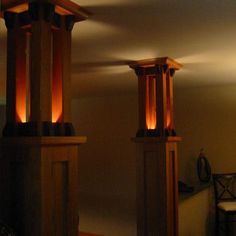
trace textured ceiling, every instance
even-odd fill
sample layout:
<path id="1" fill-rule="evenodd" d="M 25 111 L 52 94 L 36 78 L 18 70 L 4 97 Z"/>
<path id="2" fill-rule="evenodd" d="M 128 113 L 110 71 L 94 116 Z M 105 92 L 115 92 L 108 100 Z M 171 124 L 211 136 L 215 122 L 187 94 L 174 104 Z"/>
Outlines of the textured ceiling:
<path id="1" fill-rule="evenodd" d="M 134 73 L 127 65 L 127 61 L 167 56 L 171 57 L 184 65 L 183 69 L 177 72 L 175 78 L 175 87 L 186 88 L 194 86 L 212 86 L 224 84 L 231 84 L 236 82 L 236 28 L 235 24 L 236 0 L 78 0 L 74 1 L 89 10 L 92 14 L 88 20 L 76 24 L 73 30 L 72 79 L 74 97 L 89 96 L 101 96 L 116 93 L 128 93 L 136 91 L 137 82 Z M 0 65 L 1 73 L 0 90 L 3 94 L 5 75 L 5 40 L 6 34 L 4 25 L 0 24 Z"/>

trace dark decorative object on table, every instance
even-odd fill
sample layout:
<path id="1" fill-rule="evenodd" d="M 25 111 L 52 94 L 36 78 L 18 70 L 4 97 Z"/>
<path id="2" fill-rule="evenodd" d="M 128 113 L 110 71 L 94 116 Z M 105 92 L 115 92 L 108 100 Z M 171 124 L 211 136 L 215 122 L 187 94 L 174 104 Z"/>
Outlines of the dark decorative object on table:
<path id="1" fill-rule="evenodd" d="M 203 148 L 202 150 L 201 148 L 199 156 L 197 160 L 197 171 L 198 177 L 201 182 L 208 183 L 211 179 L 211 168 L 209 163 L 206 157 L 205 156 Z"/>
<path id="2" fill-rule="evenodd" d="M 192 193 L 194 191 L 194 187 L 192 186 L 190 186 L 181 181 L 178 181 L 178 191 L 181 193 Z"/>

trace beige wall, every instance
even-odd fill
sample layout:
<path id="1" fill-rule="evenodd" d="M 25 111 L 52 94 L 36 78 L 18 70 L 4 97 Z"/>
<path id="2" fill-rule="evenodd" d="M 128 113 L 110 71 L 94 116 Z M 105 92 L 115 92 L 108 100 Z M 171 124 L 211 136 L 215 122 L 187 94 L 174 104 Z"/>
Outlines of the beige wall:
<path id="1" fill-rule="evenodd" d="M 80 170 L 81 176 L 80 187 L 80 191 L 88 194 L 92 194 L 110 196 L 117 196 L 124 198 L 130 198 L 135 196 L 135 188 L 134 184 L 135 178 L 135 145 L 132 144 L 131 137 L 135 135 L 137 124 L 137 114 L 136 109 L 137 105 L 135 96 L 120 96 L 116 97 L 90 98 L 73 101 L 72 106 L 73 121 L 78 134 L 88 136 L 88 142 L 80 149 Z"/>
<path id="2" fill-rule="evenodd" d="M 211 209 L 214 209 L 212 205 L 212 189 L 208 188 L 191 197 L 191 198 L 186 199 L 179 202 L 179 235 L 182 236 L 215 236 L 212 234 L 213 230 L 213 226 L 214 214 Z"/>
<path id="3" fill-rule="evenodd" d="M 192 181 L 196 178 L 196 172 L 191 172 L 195 167 L 200 148 L 205 148 L 205 153 L 211 164 L 213 172 L 236 172 L 236 154 L 235 150 L 236 144 L 236 86 L 230 85 L 232 86 L 225 86 L 209 87 L 181 90 L 176 90 L 175 95 L 175 113 L 176 129 L 183 139 L 179 146 L 180 176 L 183 180 Z"/>
<path id="4" fill-rule="evenodd" d="M 136 176 L 135 167 L 135 146 L 129 139 L 135 135 L 137 126 L 137 101 L 136 96 L 116 96 L 96 98 L 85 98 L 73 101 L 72 106 L 73 121 L 76 127 L 77 135 L 88 135 L 88 143 L 80 147 L 79 166 L 79 170 L 80 184 L 79 188 L 80 196 L 80 226 L 83 231 L 98 233 L 109 236 L 129 236 L 136 235 L 135 216 L 135 180 Z"/>

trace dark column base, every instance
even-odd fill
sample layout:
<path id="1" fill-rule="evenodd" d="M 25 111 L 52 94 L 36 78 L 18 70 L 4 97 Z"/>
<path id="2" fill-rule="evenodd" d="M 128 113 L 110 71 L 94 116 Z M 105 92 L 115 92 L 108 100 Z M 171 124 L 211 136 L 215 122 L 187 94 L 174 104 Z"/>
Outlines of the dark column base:
<path id="1" fill-rule="evenodd" d="M 39 124 L 36 122 L 27 122 L 25 123 L 6 123 L 2 133 L 3 137 L 9 137 L 30 136 L 75 136 L 75 131 L 73 126 L 72 123 L 67 123 L 69 122 L 63 123 L 44 122 L 43 121 L 42 126 L 39 130 Z M 41 130 L 41 132 L 38 131 Z"/>
<path id="2" fill-rule="evenodd" d="M 176 136 L 176 133 L 174 129 L 166 129 L 162 130 L 162 132 L 158 129 L 146 129 L 148 130 L 143 129 L 139 129 L 136 134 L 136 137 L 158 137 L 163 136 L 167 137 L 172 136 Z"/>

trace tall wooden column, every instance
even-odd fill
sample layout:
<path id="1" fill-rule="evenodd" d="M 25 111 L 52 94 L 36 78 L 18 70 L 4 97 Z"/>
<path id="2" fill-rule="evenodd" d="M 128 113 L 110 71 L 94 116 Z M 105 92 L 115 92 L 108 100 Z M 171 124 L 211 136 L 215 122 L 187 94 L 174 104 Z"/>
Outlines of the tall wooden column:
<path id="1" fill-rule="evenodd" d="M 0 219 L 6 221 L 15 230 L 17 235 L 22 236 L 32 235 L 37 236 L 78 236 L 78 146 L 86 142 L 86 137 L 75 136 L 70 114 L 71 98 L 70 82 L 71 50 L 71 33 L 74 23 L 84 20 L 88 17 L 88 11 L 69 0 L 53 0 L 11 1 L 4 1 L 1 14 L 4 18 L 8 32 L 7 61 L 7 106 L 6 123 L 1 141 L 0 170 L 5 179 L 0 185 L 1 192 L 5 194 L 0 203 Z"/>
<path id="2" fill-rule="evenodd" d="M 173 113 L 173 77 L 175 70 L 180 69 L 181 65 L 169 58 L 155 58 L 157 59 L 144 60 L 135 62 L 129 65 L 135 72 L 138 77 L 139 107 L 139 127 L 135 138 L 131 139 L 137 144 L 137 228 L 138 236 L 178 236 L 178 198 L 177 143 L 182 139 L 177 136 L 174 128 Z"/>

